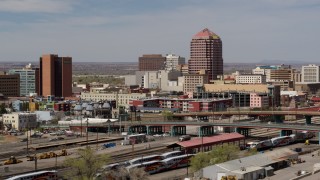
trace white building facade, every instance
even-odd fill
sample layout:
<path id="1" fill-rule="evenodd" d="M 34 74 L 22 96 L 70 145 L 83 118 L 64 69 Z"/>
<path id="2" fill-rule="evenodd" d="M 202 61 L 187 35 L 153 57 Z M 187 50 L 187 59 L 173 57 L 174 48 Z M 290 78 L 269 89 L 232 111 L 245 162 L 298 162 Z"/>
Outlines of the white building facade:
<path id="1" fill-rule="evenodd" d="M 266 83 L 266 77 L 265 75 L 257 74 L 250 74 L 246 75 L 237 75 L 236 78 L 236 83 L 239 84 L 262 84 Z"/>
<path id="2" fill-rule="evenodd" d="M 165 70 L 169 71 L 173 70 L 177 70 L 177 65 L 180 65 L 185 64 L 185 58 L 180 56 L 178 56 L 174 54 L 169 54 L 166 56 L 165 69 Z"/>
<path id="3" fill-rule="evenodd" d="M 129 103 L 130 99 L 137 99 L 144 98 L 146 97 L 146 93 L 136 93 L 126 94 L 108 93 L 82 93 L 81 96 L 81 100 L 91 101 L 95 101 L 95 102 L 99 101 L 108 100 L 116 100 L 118 104 L 118 106 L 122 106 L 129 107 Z"/>
<path id="4" fill-rule="evenodd" d="M 37 115 L 34 113 L 14 113 L 10 114 L 3 114 L 3 121 L 5 128 L 10 129 L 21 130 L 25 130 L 28 128 L 36 128 L 37 126 Z"/>
<path id="5" fill-rule="evenodd" d="M 302 82 L 320 82 L 320 75 L 319 66 L 318 66 L 314 64 L 310 64 L 307 66 L 302 66 L 301 75 L 302 73 Z"/>

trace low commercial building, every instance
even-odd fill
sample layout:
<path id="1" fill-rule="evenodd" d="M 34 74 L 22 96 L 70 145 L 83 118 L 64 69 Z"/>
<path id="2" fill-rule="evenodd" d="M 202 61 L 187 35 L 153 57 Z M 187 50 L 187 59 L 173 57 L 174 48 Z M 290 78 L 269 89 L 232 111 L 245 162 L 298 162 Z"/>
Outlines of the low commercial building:
<path id="1" fill-rule="evenodd" d="M 156 112 L 163 110 L 170 109 L 175 109 L 175 111 L 184 112 L 206 112 L 224 110 L 232 105 L 232 98 L 220 98 L 204 99 L 182 98 L 151 98 L 147 99 L 148 98 L 144 99 L 130 100 L 130 106 L 134 106 L 137 110 L 144 111 L 148 111 L 152 112 L 153 110 L 151 109 L 156 109 L 155 113 Z"/>
<path id="2" fill-rule="evenodd" d="M 14 113 L 10 114 L 3 114 L 3 123 L 5 127 L 5 129 L 9 130 L 11 129 L 20 130 L 24 130 L 28 128 L 36 128 L 37 126 L 37 117 L 35 113 Z"/>
<path id="3" fill-rule="evenodd" d="M 298 153 L 291 150 L 287 148 L 284 148 L 257 154 L 255 155 L 233 160 L 218 164 L 206 167 L 201 170 L 202 177 L 207 178 L 211 180 L 221 180 L 222 176 L 227 176 L 229 175 L 234 176 L 238 179 L 253 180 L 262 179 L 272 175 L 274 171 L 288 166 L 290 161 L 298 159 Z"/>
<path id="4" fill-rule="evenodd" d="M 215 93 L 218 92 L 222 93 L 223 92 L 243 92 L 246 94 L 253 92 L 260 93 L 268 93 L 273 99 L 273 104 L 275 107 L 280 106 L 280 86 L 275 85 L 259 84 L 252 85 L 250 84 L 205 84 L 204 86 L 205 92 Z M 233 102 L 235 102 L 234 107 L 238 106 L 236 101 Z M 238 99 L 233 96 L 232 96 L 235 100 Z M 249 103 L 246 105 L 248 106 L 251 104 Z M 243 105 L 239 105 L 240 108 Z M 250 99 L 249 97 L 249 101 L 250 103 Z"/>
<path id="5" fill-rule="evenodd" d="M 111 93 L 82 93 L 81 95 L 81 99 L 87 101 L 111 101 L 116 100 L 118 106 L 122 106 L 129 107 L 129 101 L 132 99 L 139 99 L 147 97 L 147 94 L 145 93 L 133 93 L 129 94 Z"/>
<path id="6" fill-rule="evenodd" d="M 266 82 L 266 77 L 265 75 L 255 74 L 244 74 L 242 75 L 237 75 L 236 78 L 236 84 L 265 84 Z"/>

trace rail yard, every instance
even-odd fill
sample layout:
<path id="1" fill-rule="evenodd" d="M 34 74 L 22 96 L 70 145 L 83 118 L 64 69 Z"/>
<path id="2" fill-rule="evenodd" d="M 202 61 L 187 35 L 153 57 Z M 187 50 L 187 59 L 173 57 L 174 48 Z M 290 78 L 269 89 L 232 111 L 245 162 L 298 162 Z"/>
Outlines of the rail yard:
<path id="1" fill-rule="evenodd" d="M 154 137 L 154 141 L 132 145 L 122 146 L 120 142 L 124 139 L 118 134 L 113 134 L 110 136 L 104 133 L 99 133 L 99 139 L 96 139 L 96 134 L 91 133 L 87 141 L 85 137 L 77 137 L 67 138 L 58 142 L 48 142 L 48 138 L 33 139 L 33 143 L 28 145 L 29 151 L 26 151 L 26 143 L 17 141 L 5 144 L 0 152 L 0 160 L 2 165 L 0 169 L 0 173 L 4 178 L 19 174 L 35 171 L 35 161 L 28 161 L 27 154 L 32 155 L 36 154 L 38 156 L 44 153 L 51 153 L 49 152 L 59 153 L 62 149 L 66 149 L 70 157 L 76 157 L 76 150 L 84 146 L 88 145 L 97 150 L 99 154 L 105 153 L 111 156 L 110 164 L 124 162 L 134 158 L 163 153 L 173 151 L 169 148 L 167 146 L 178 141 L 178 137 Z M 61 166 L 66 156 L 58 156 L 53 158 L 38 159 L 37 164 L 37 170 L 48 170 L 57 169 L 60 173 L 67 170 Z M 268 139 L 279 136 L 280 130 L 265 128 L 259 129 L 251 129 L 250 136 L 246 138 L 245 142 L 255 141 Z M 287 147 L 294 149 L 295 148 L 302 148 L 305 150 L 317 149 L 318 145 L 312 144 L 308 146 L 301 144 L 288 145 Z M 8 165 L 3 165 L 3 162 L 13 155 L 17 159 L 22 161 L 21 163 Z M 116 146 L 112 148 L 103 148 L 103 143 L 115 142 Z M 162 173 L 165 177 L 173 177 L 178 174 L 169 171 Z M 185 174 L 186 170 L 187 169 L 183 168 L 175 171 L 179 174 Z M 156 174 L 150 176 L 150 179 L 159 179 L 160 175 Z M 196 130 L 193 128 L 188 128 L 190 134 L 196 134 Z M 319 124 L 320 119 L 315 117 L 312 123 Z M 299 124 L 299 123 L 303 124 L 304 120 L 297 120 L 293 123 Z M 316 139 L 311 139 L 310 142 L 317 141 Z M 284 122 L 288 124 L 293 122 Z"/>

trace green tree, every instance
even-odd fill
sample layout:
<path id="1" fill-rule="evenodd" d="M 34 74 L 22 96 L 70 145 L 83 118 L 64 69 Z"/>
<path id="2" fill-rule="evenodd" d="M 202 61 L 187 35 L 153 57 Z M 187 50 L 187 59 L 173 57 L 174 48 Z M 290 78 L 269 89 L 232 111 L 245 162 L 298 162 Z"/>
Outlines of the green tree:
<path id="1" fill-rule="evenodd" d="M 105 154 L 101 155 L 97 155 L 94 150 L 89 147 L 87 147 L 83 149 L 78 149 L 78 153 L 77 151 L 78 156 L 74 158 L 68 158 L 64 161 L 63 165 L 66 167 L 71 167 L 73 170 L 66 172 L 64 175 L 66 179 L 81 180 L 93 180 L 95 175 L 102 166 L 108 163 L 109 159 L 109 156 Z"/>
<path id="2" fill-rule="evenodd" d="M 172 112 L 168 110 L 163 110 L 165 111 L 161 111 L 163 112 L 161 113 L 164 118 L 165 122 L 167 120 L 172 120 L 173 118 L 173 113 Z"/>
<path id="3" fill-rule="evenodd" d="M 0 115 L 8 113 L 7 112 L 7 111 L 4 104 L 1 104 L 0 107 Z"/>
<path id="4" fill-rule="evenodd" d="M 108 170 L 102 173 L 102 175 L 96 180 L 103 180 L 107 179 L 114 180 L 128 180 L 126 179 L 135 180 L 148 180 L 149 178 L 149 174 L 142 169 L 144 168 L 136 168 L 130 169 L 130 172 L 123 166 L 113 170 Z"/>
<path id="5" fill-rule="evenodd" d="M 191 164 L 190 162 L 191 168 L 194 172 L 199 170 L 210 165 L 214 165 L 215 164 L 224 162 L 238 158 L 238 155 L 240 151 L 240 149 L 238 146 L 234 145 L 222 145 L 218 146 L 215 146 L 213 150 L 207 153 L 199 153 L 195 156 L 191 158 Z"/>
<path id="6" fill-rule="evenodd" d="M 190 163 L 192 171 L 194 171 L 194 172 L 199 170 L 210 165 L 210 158 L 211 160 L 210 154 L 206 153 L 203 153 L 201 152 L 199 153 L 195 156 L 191 158 L 191 162 Z"/>

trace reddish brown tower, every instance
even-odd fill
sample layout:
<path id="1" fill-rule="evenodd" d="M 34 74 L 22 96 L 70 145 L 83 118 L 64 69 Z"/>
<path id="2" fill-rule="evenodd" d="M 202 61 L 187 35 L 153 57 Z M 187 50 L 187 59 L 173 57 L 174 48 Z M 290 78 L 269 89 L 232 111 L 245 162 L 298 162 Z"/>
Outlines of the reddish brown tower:
<path id="1" fill-rule="evenodd" d="M 145 55 L 141 56 L 143 57 L 139 57 L 139 71 L 155 71 L 162 70 L 166 67 L 165 66 L 166 57 L 164 57 L 160 54 L 149 54 Z"/>
<path id="2" fill-rule="evenodd" d="M 67 97 L 72 96 L 72 57 L 58 57 L 58 55 L 48 54 L 50 55 L 43 55 L 40 59 L 40 73 L 39 71 L 40 76 L 39 80 L 40 88 L 40 95 L 44 96 L 53 95 L 57 97 Z"/>
<path id="3" fill-rule="evenodd" d="M 198 74 L 200 70 L 205 70 L 207 73 L 209 77 L 209 81 L 217 79 L 217 76 L 223 74 L 223 69 L 222 46 L 222 42 L 219 36 L 209 30 L 209 29 L 206 28 L 204 29 L 193 36 L 190 47 L 190 59 L 188 64 L 189 68 L 189 74 Z"/>

